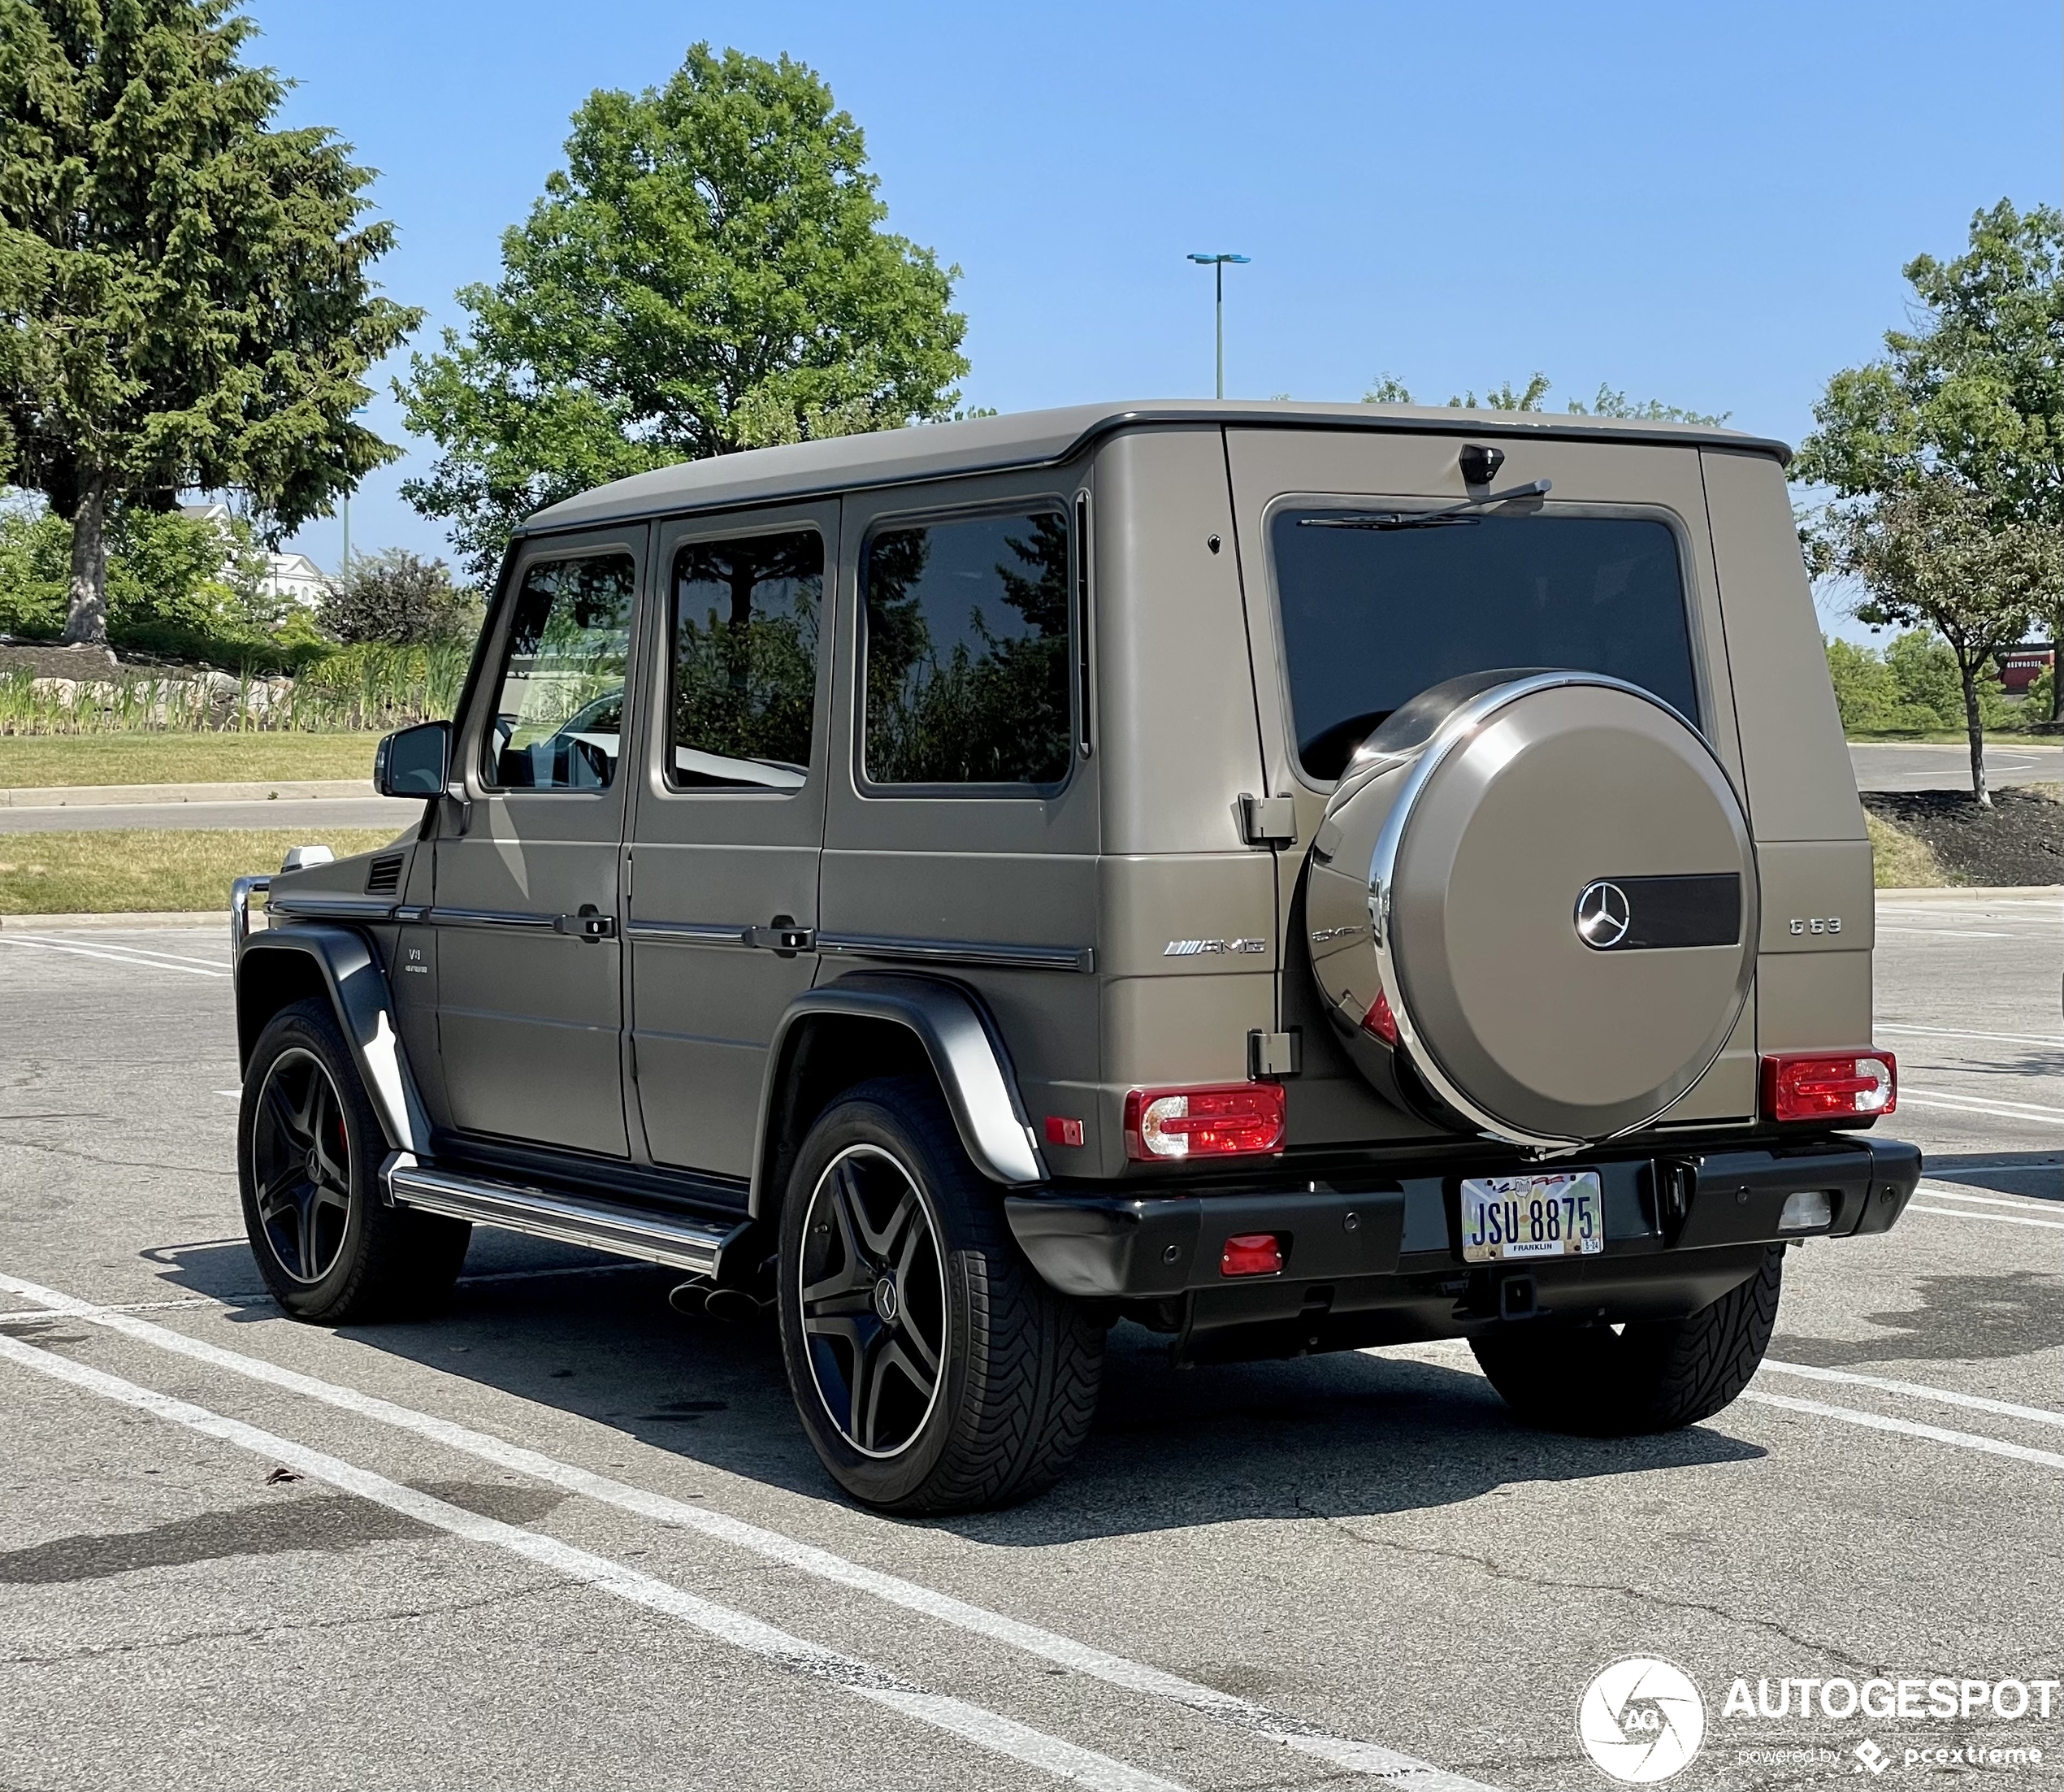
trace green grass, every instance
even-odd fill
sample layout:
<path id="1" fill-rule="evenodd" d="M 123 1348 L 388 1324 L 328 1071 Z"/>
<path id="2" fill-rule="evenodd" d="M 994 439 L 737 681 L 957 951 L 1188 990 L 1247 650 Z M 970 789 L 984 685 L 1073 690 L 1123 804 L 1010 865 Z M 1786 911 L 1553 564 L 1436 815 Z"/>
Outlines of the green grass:
<path id="1" fill-rule="evenodd" d="M 1864 817 L 1872 849 L 1875 885 L 1880 889 L 1945 887 L 1956 882 L 1925 841 L 1867 810 Z"/>
<path id="2" fill-rule="evenodd" d="M 383 846 L 395 836 L 388 830 L 357 828 L 307 830 L 116 830 L 0 835 L 0 913 L 12 915 L 227 910 L 230 882 L 237 875 L 275 871 L 288 849 L 319 836 L 342 857 Z"/>
<path id="3" fill-rule="evenodd" d="M 289 731 L 254 733 L 162 731 L 150 733 L 57 735 L 0 735 L 0 788 L 369 779 L 377 733 L 318 734 Z"/>

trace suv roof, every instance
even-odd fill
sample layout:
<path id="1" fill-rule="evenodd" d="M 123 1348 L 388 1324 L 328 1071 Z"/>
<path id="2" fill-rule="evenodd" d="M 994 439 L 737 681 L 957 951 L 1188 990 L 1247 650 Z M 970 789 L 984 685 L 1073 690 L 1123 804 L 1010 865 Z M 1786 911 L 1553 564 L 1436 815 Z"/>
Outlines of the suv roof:
<path id="1" fill-rule="evenodd" d="M 534 514 L 517 532 L 584 527 L 653 514 L 760 504 L 921 479 L 968 475 L 1064 462 L 1099 436 L 1125 427 L 1155 423 L 1203 423 L 1314 428 L 1484 434 L 1678 445 L 1709 444 L 1768 453 L 1788 463 L 1791 451 L 1783 442 L 1714 427 L 1547 413 L 1494 411 L 1382 405 L 1175 400 L 1086 405 L 891 430 L 757 449 L 673 465 L 597 487 Z"/>

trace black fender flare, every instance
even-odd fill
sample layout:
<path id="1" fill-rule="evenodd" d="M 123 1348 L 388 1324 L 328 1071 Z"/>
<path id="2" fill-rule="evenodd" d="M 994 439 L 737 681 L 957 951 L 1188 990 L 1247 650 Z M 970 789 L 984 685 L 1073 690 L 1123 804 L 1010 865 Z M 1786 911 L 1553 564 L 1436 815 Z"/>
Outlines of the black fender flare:
<path id="1" fill-rule="evenodd" d="M 783 1014 L 770 1042 L 760 1105 L 748 1211 L 756 1219 L 769 1211 L 780 1096 L 793 1059 L 797 1023 L 815 1015 L 887 1022 L 914 1035 L 936 1075 L 964 1147 L 978 1169 L 991 1180 L 1008 1187 L 1030 1187 L 1048 1181 L 1048 1172 L 1022 1105 L 1009 1056 L 994 1022 L 974 991 L 945 978 L 908 974 L 854 972 L 797 996 Z"/>
<path id="2" fill-rule="evenodd" d="M 247 1066 L 258 1035 L 275 1009 L 246 998 L 279 954 L 294 953 L 314 966 L 392 1149 L 428 1154 L 431 1127 L 400 1043 L 390 986 L 370 941 L 357 930 L 340 926 L 298 922 L 253 934 L 244 943 L 235 961 L 240 1072 Z"/>

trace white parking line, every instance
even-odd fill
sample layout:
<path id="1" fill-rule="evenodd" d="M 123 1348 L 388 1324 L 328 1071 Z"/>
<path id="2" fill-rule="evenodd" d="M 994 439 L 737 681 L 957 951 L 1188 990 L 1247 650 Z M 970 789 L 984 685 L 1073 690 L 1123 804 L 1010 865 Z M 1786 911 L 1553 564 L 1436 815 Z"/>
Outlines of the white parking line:
<path id="1" fill-rule="evenodd" d="M 1739 1396 L 1744 1401 L 1790 1410 L 1867 1428 L 1902 1434 L 2064 1471 L 2064 1453 L 2045 1451 L 1976 1434 L 1956 1431 L 1853 1408 L 1835 1406 L 1750 1389 Z"/>
<path id="2" fill-rule="evenodd" d="M 2031 1120 L 2041 1123 L 2064 1125 L 2064 1109 L 1983 1098 L 1958 1097 L 1933 1091 L 1920 1091 L 1902 1087 L 1898 1091 L 1897 1100 L 1901 1104 L 1967 1112 L 1996 1118 Z"/>
<path id="3" fill-rule="evenodd" d="M 1923 1205 L 1915 1202 L 1909 1204 L 1905 1212 L 1976 1221 L 2010 1224 L 2036 1228 L 2064 1230 L 2064 1221 L 1959 1208 Z"/>
<path id="4" fill-rule="evenodd" d="M 1920 1191 L 1930 1197 L 1958 1203 L 2013 1208 L 2018 1211 L 2038 1213 L 2064 1212 L 2064 1203 L 1975 1194 L 1936 1183 L 1925 1177 L 1920 1185 Z"/>
<path id="5" fill-rule="evenodd" d="M 1832 1382 L 1868 1387 L 1908 1397 L 1963 1407 L 2020 1421 L 2064 1428 L 2064 1412 L 2023 1406 L 1980 1396 L 1894 1379 L 1782 1361 L 1766 1357 L 1762 1365 L 1762 1371 Z"/>
<path id="6" fill-rule="evenodd" d="M 1301 1718 L 999 1614 L 721 1512 L 626 1484 L 446 1420 L 107 1309 L 2 1273 L 0 1290 L 142 1343 L 313 1399 L 661 1523 L 679 1525 L 1143 1695 L 1179 1705 L 1343 1770 L 1382 1777 L 1407 1792 L 1487 1792 L 1481 1784 L 1380 1745 L 1325 1730 Z"/>
<path id="7" fill-rule="evenodd" d="M 917 1688 L 877 1666 L 787 1634 L 754 1617 L 706 1600 L 641 1571 L 541 1534 L 488 1518 L 276 1435 L 0 1334 L 0 1358 L 266 1458 L 452 1535 L 509 1551 L 566 1576 L 569 1580 L 674 1618 L 811 1681 L 830 1684 L 1060 1778 L 1108 1792 L 1186 1792 L 1177 1783 L 1038 1731 L 979 1706 Z"/>
<path id="8" fill-rule="evenodd" d="M 149 960 L 170 960 L 177 963 L 200 965 L 225 970 L 228 969 L 226 961 L 219 958 L 201 958 L 185 953 L 176 954 L 126 944 L 116 940 L 97 940 L 97 948 L 110 953 L 130 955 Z M 61 935 L 53 936 L 11 931 L 9 937 L 21 944 L 70 946 L 78 944 Z"/>
<path id="9" fill-rule="evenodd" d="M 0 944 L 24 949 L 63 953 L 137 966 L 160 969 L 210 977 L 228 978 L 232 974 L 229 970 L 204 967 L 197 964 L 161 963 L 155 961 L 83 947 L 24 938 L 11 933 L 0 933 Z"/>
<path id="10" fill-rule="evenodd" d="M 1877 1032 L 1963 1039 L 2064 1048 L 2064 1036 L 2029 1035 L 1970 1031 L 1908 1024 L 1893 1024 L 1880 1022 L 1873 1028 Z"/>

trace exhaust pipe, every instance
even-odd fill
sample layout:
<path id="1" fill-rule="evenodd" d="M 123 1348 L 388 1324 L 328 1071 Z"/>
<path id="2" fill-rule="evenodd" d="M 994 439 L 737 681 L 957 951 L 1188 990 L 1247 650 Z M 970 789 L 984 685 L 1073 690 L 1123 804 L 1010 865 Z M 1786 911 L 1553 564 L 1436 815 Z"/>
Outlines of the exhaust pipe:
<path id="1" fill-rule="evenodd" d="M 709 1278 L 696 1278 L 675 1286 L 668 1295 L 669 1305 L 684 1317 L 707 1317 L 729 1324 L 748 1324 L 756 1321 L 773 1307 L 773 1300 L 760 1300 L 742 1289 L 718 1286 Z"/>

